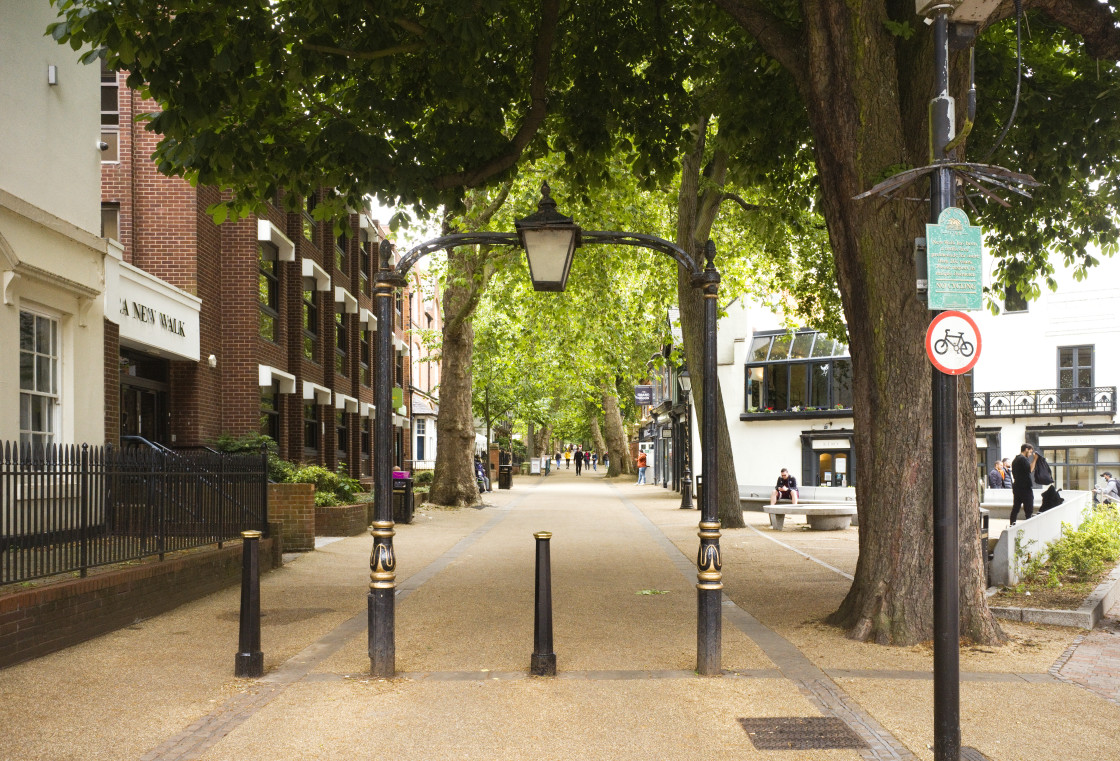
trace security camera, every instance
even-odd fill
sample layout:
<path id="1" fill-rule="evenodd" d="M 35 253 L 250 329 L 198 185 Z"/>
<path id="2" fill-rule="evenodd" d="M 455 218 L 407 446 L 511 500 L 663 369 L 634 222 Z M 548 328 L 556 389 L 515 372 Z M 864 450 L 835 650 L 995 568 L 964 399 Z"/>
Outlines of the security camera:
<path id="1" fill-rule="evenodd" d="M 97 147 L 99 151 L 104 152 L 109 149 L 109 143 L 102 141 L 97 141 Z"/>

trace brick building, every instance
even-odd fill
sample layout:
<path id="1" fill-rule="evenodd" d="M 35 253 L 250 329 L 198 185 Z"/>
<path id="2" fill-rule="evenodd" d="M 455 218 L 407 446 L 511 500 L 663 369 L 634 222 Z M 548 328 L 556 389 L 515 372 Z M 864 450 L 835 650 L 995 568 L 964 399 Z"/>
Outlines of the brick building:
<path id="1" fill-rule="evenodd" d="M 102 71 L 102 140 L 111 147 L 102 156 L 102 234 L 119 240 L 124 251 L 119 280 L 106 286 L 120 326 L 105 321 L 106 440 L 136 437 L 173 448 L 207 445 L 223 434 L 238 436 L 261 432 L 278 441 L 281 458 L 344 468 L 355 477 L 369 476 L 372 441 L 374 336 L 378 328 L 393 330 L 395 383 L 393 416 L 397 465 L 403 467 L 411 458 L 409 410 L 411 405 L 407 336 L 409 293 L 397 294 L 394 325 L 381 327 L 372 313 L 372 284 L 377 248 L 386 231 L 365 213 L 351 213 L 344 235 L 334 236 L 332 224 L 316 222 L 311 213 L 322 195 L 303 199 L 298 213 L 270 204 L 267 214 L 216 225 L 205 210 L 221 198 L 219 190 L 160 175 L 150 158 L 159 139 L 133 117 L 157 109 L 156 103 L 125 87 L 124 74 Z"/>

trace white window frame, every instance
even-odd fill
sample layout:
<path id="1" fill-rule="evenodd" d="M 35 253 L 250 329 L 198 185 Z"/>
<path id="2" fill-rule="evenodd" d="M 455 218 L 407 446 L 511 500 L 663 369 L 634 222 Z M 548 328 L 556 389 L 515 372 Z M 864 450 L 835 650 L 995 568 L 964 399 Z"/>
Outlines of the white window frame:
<path id="1" fill-rule="evenodd" d="M 20 423 L 19 432 L 21 444 L 31 442 L 37 437 L 44 437 L 37 443 L 56 444 L 59 439 L 61 423 L 62 395 L 61 359 L 62 327 L 60 315 L 44 310 L 20 306 L 20 324 L 25 314 L 31 316 L 34 322 L 41 318 L 49 321 L 53 328 L 51 354 L 41 354 L 33 348 L 31 352 L 32 360 L 33 380 L 37 372 L 38 358 L 46 356 L 50 359 L 53 378 L 53 391 L 44 392 L 34 388 L 26 390 L 23 386 L 22 374 L 20 380 Z M 48 423 L 49 430 L 35 430 L 30 427 L 30 406 L 28 414 L 28 427 L 25 428 L 23 412 L 25 396 L 33 398 L 45 398 L 49 400 Z M 24 354 L 28 352 L 22 347 L 21 337 L 17 336 L 17 344 L 19 348 L 19 360 L 21 369 Z M 33 341 L 35 341 L 37 328 L 33 328 Z"/>

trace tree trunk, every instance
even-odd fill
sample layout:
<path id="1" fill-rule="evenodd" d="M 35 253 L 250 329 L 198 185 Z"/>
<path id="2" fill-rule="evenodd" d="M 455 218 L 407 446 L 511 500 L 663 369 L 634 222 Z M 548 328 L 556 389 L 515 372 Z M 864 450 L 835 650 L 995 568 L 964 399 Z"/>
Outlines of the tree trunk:
<path id="1" fill-rule="evenodd" d="M 471 366 L 473 354 L 473 326 L 469 316 L 461 316 L 472 295 L 469 288 L 452 284 L 449 277 L 449 284 L 444 291 L 445 313 L 459 317 L 445 322 L 442 341 L 440 403 L 436 424 L 439 443 L 429 501 L 435 504 L 447 506 L 465 506 L 474 504 L 480 499 L 473 464 L 475 429 L 471 399 L 472 381 Z M 449 268 L 465 263 L 452 261 L 464 258 L 461 249 L 448 252 Z"/>
<path id="2" fill-rule="evenodd" d="M 635 467 L 629 451 L 623 426 L 616 393 L 612 392 L 608 385 L 604 387 L 602 398 L 605 422 L 606 445 L 610 458 L 607 476 L 612 477 L 624 474 L 628 475 L 636 473 Z"/>
<path id="3" fill-rule="evenodd" d="M 882 2 L 815 5 L 806 10 L 807 75 L 799 79 L 814 136 L 824 215 L 827 222 L 849 334 L 853 369 L 853 400 L 856 460 L 860 468 L 856 490 L 860 513 L 859 556 L 853 586 L 831 621 L 848 629 L 853 638 L 906 646 L 932 637 L 932 581 L 931 368 L 923 353 L 923 337 L 931 315 L 916 296 L 915 274 L 909 253 L 929 207 L 851 199 L 874 184 L 887 166 L 927 164 L 925 98 L 929 91 L 899 94 L 897 40 L 885 31 L 887 18 Z M 984 600 L 979 541 L 974 436 L 968 402 L 960 426 L 961 633 L 976 642 L 997 643 L 1004 639 Z M 928 56 L 918 56 L 904 70 L 933 71 Z"/>
<path id="4" fill-rule="evenodd" d="M 695 128 L 693 149 L 682 158 L 681 185 L 679 190 L 677 243 L 703 268 L 705 247 L 720 206 L 726 174 L 727 155 L 719 151 L 705 169 L 703 188 L 700 181 L 705 154 L 706 121 Z M 684 271 L 678 267 L 678 301 L 685 353 L 691 377 L 695 411 L 702 442 L 706 422 L 703 418 L 703 387 L 705 371 L 703 358 L 704 302 L 703 294 L 693 287 Z M 716 386 L 716 425 L 718 497 L 718 516 L 723 527 L 738 528 L 745 526 L 722 392 L 717 377 Z M 690 454 L 690 467 L 694 476 L 703 475 L 701 449 L 698 445 Z"/>
<path id="5" fill-rule="evenodd" d="M 594 451 L 598 453 L 601 459 L 603 453 L 607 451 L 598 417 L 598 411 L 592 410 L 590 417 L 590 426 Z"/>

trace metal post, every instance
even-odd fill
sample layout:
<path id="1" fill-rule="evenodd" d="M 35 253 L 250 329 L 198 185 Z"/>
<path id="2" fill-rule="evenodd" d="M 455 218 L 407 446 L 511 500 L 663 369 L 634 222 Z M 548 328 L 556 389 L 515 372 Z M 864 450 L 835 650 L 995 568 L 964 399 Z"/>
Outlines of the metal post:
<path id="1" fill-rule="evenodd" d="M 261 633 L 260 620 L 259 555 L 260 539 L 262 535 L 258 530 L 241 531 L 243 566 L 240 611 L 239 642 L 239 650 L 235 658 L 235 677 L 260 677 L 263 673 L 263 654 L 260 648 Z"/>
<path id="2" fill-rule="evenodd" d="M 932 372 L 933 506 L 934 514 L 933 559 L 934 589 L 934 761 L 959 761 L 961 741 L 959 714 L 959 624 L 958 477 L 957 377 L 936 370 Z M 934 162 L 947 159 L 945 147 L 953 138 L 955 131 L 954 102 L 949 92 L 949 7 L 939 9 L 934 18 L 935 94 L 930 107 L 931 144 Z M 930 221 L 936 225 L 941 211 L 955 204 L 954 178 L 948 167 L 936 170 L 931 187 Z"/>
<path id="3" fill-rule="evenodd" d="M 702 675 L 717 675 L 721 673 L 721 656 L 722 622 L 721 617 L 722 579 L 719 541 L 717 453 L 716 448 L 716 324 L 719 275 L 714 267 L 715 246 L 709 240 L 706 249 L 706 268 L 700 280 L 704 298 L 702 412 L 702 472 L 704 476 L 704 486 L 698 535 L 700 539 L 697 558 L 698 584 L 697 672 Z"/>
<path id="4" fill-rule="evenodd" d="M 691 429 L 691 405 L 686 395 L 686 408 L 684 424 L 684 434 L 682 438 L 682 451 L 681 502 L 680 509 L 693 510 L 692 497 L 692 485 L 690 467 Z"/>
<path id="5" fill-rule="evenodd" d="M 377 359 L 374 384 L 375 404 L 374 449 L 373 455 L 375 520 L 371 528 L 373 543 L 370 564 L 370 590 L 368 594 L 368 649 L 372 677 L 389 678 L 395 676 L 395 557 L 393 548 L 392 491 L 391 473 L 393 452 L 392 421 L 392 364 L 393 294 L 397 283 L 389 270 L 393 246 L 385 239 L 379 246 L 380 263 L 374 294 L 377 322 Z"/>
<path id="6" fill-rule="evenodd" d="M 80 576 L 84 579 L 87 575 L 89 562 L 88 547 L 89 529 L 90 483 L 89 444 L 83 443 L 81 447 L 80 462 L 80 538 Z"/>
<path id="7" fill-rule="evenodd" d="M 554 652 L 551 587 L 550 548 L 551 533 L 542 531 L 534 534 L 536 541 L 536 570 L 534 636 L 534 651 L 531 658 L 531 674 L 535 676 L 555 676 L 557 672 L 556 657 Z"/>

